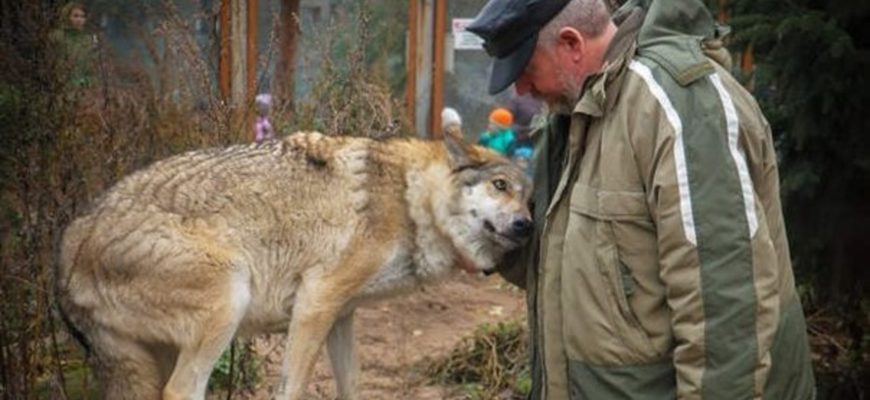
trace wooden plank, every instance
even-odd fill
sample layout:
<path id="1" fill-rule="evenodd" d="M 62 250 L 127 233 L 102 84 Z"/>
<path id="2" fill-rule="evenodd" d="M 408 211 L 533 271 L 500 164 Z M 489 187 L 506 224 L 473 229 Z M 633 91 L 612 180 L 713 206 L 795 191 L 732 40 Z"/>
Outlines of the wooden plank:
<path id="1" fill-rule="evenodd" d="M 419 0 L 409 0 L 408 15 L 408 28 L 406 39 L 406 75 L 405 98 L 407 117 L 410 125 L 414 127 L 416 119 L 416 103 L 415 99 L 417 91 L 416 82 L 417 84 L 417 57 L 418 45 L 417 41 L 418 23 L 418 4 Z"/>
<path id="2" fill-rule="evenodd" d="M 441 138 L 443 134 L 441 127 L 441 111 L 443 107 L 444 95 L 445 46 L 447 4 L 448 0 L 435 0 L 435 17 L 433 33 L 434 34 L 432 92 L 430 113 L 431 121 L 430 132 L 434 138 Z"/>
<path id="3" fill-rule="evenodd" d="M 230 0 L 221 0 L 219 15 L 219 32 L 220 36 L 219 43 L 219 63 L 218 70 L 220 95 L 224 101 L 228 100 L 230 95 L 231 58 L 230 39 L 231 30 L 230 23 Z"/>
<path id="4" fill-rule="evenodd" d="M 257 20 L 258 12 L 258 0 L 247 0 L 247 6 L 246 15 L 247 19 L 246 56 L 246 80 L 247 102 L 251 104 L 256 93 L 257 51 L 257 31 L 258 25 Z"/>

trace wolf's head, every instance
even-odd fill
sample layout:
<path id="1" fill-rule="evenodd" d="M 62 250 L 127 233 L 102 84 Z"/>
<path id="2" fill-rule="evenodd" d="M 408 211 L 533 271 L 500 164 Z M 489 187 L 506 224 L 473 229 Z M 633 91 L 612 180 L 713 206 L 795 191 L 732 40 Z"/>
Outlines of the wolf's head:
<path id="1" fill-rule="evenodd" d="M 534 229 L 528 205 L 531 193 L 531 181 L 521 168 L 506 158 L 486 148 L 469 145 L 460 139 L 446 135 L 445 142 L 455 190 L 452 214 L 453 234 L 460 239 L 459 247 L 464 247 L 464 256 L 468 258 L 477 270 L 486 271 L 493 269 L 505 253 L 522 245 L 528 240 Z"/>

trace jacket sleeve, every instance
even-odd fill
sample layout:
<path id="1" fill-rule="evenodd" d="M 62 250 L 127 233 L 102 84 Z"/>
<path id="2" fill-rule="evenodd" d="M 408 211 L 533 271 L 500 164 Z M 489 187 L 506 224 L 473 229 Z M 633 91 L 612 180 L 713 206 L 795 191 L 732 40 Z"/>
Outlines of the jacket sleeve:
<path id="1" fill-rule="evenodd" d="M 678 398 L 711 400 L 742 399 L 760 399 L 770 367 L 769 350 L 777 319 L 777 289 L 775 274 L 776 255 L 763 222 L 763 207 L 756 207 L 756 195 L 740 142 L 740 122 L 729 97 L 716 73 L 701 78 L 687 86 L 679 86 L 666 74 L 633 61 L 631 70 L 642 80 L 635 123 L 636 135 L 644 135 L 646 144 L 635 144 L 641 173 L 645 178 L 649 207 L 657 230 L 660 277 L 665 286 L 667 304 L 671 312 L 671 326 L 675 342 L 673 360 L 676 372 Z"/>
<path id="2" fill-rule="evenodd" d="M 521 289 L 527 289 L 527 274 L 532 262 L 530 254 L 532 246 L 528 245 L 510 252 L 505 256 L 503 261 L 495 269 L 505 280 Z"/>

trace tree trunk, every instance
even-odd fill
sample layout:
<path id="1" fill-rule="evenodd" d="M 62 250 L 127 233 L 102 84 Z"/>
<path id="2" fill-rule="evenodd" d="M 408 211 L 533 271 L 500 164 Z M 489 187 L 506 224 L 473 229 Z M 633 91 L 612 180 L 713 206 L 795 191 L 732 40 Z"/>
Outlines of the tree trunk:
<path id="1" fill-rule="evenodd" d="M 251 49 L 247 49 L 247 12 L 246 3 L 242 0 L 230 0 L 230 54 L 230 102 L 234 108 L 241 109 L 246 105 L 247 71 L 247 52 Z"/>
<path id="2" fill-rule="evenodd" d="M 273 87 L 278 109 L 292 112 L 294 103 L 294 83 L 295 61 L 300 32 L 299 25 L 299 0 L 282 0 L 280 14 L 279 51 L 279 58 L 276 66 L 275 81 Z"/>

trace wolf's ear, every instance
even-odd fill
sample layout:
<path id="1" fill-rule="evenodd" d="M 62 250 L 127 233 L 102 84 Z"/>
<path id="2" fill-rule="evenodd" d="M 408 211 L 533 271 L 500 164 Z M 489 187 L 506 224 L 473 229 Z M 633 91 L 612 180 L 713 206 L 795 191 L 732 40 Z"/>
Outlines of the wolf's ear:
<path id="1" fill-rule="evenodd" d="M 465 142 L 462 137 L 448 133 L 444 135 L 444 144 L 447 150 L 449 165 L 453 171 L 458 171 L 470 167 L 474 165 L 471 155 L 472 150 L 469 144 Z"/>

